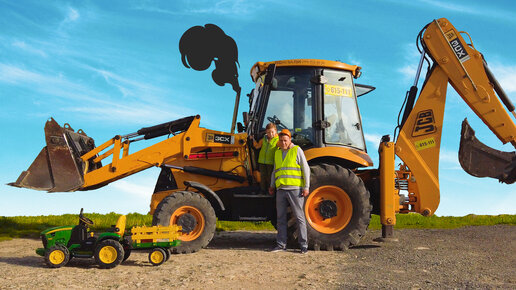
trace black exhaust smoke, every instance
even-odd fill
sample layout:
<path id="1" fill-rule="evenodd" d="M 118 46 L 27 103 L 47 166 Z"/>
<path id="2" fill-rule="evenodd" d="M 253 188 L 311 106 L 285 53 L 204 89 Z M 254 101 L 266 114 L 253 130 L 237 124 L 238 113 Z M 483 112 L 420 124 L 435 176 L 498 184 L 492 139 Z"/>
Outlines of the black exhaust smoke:
<path id="1" fill-rule="evenodd" d="M 213 24 L 207 24 L 204 26 L 194 26 L 187 30 L 182 36 L 179 43 L 179 48 L 184 66 L 199 71 L 203 71 L 210 67 L 212 60 L 215 64 L 215 69 L 212 73 L 212 79 L 218 86 L 223 86 L 227 83 L 231 84 L 234 91 L 239 94 L 241 89 L 239 85 L 237 68 L 238 62 L 238 51 L 236 43 L 230 36 L 226 35 L 222 29 Z"/>

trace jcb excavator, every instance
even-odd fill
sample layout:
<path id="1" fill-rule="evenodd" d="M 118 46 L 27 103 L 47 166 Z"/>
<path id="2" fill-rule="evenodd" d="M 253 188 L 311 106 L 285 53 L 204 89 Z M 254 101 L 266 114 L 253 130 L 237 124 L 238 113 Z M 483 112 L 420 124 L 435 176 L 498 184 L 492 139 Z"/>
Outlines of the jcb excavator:
<path id="1" fill-rule="evenodd" d="M 345 249 L 358 243 L 368 227 L 372 213 L 380 214 L 383 238 L 392 237 L 396 213 L 419 213 L 425 216 L 434 215 L 439 203 L 438 165 L 447 83 L 451 85 L 478 116 L 504 144 L 510 142 L 516 147 L 516 125 L 507 111 L 514 115 L 514 107 L 490 71 L 482 54 L 464 40 L 460 32 L 445 18 L 430 22 L 417 36 L 421 46 L 421 59 L 415 83 L 408 93 L 394 139 L 384 135 L 379 145 L 380 165 L 376 169 L 366 150 L 357 98 L 375 88 L 353 83 L 361 74 L 361 67 L 335 61 L 300 59 L 256 63 L 251 70 L 251 76 L 256 85 L 249 95 L 249 111 L 243 113 L 244 124 L 237 123 L 238 133 L 216 131 L 200 127 L 200 116 L 192 116 L 151 127 L 143 128 L 132 134 L 118 135 L 98 147 L 82 130 L 74 131 L 67 123 L 62 128 L 52 117 L 45 125 L 46 145 L 31 166 L 11 185 L 53 192 L 93 190 L 153 166 L 162 167 L 150 205 L 154 225 L 178 224 L 182 227 L 181 245 L 174 250 L 179 253 L 194 252 L 206 246 L 214 235 L 216 219 L 235 221 L 276 221 L 274 196 L 260 194 L 256 152 L 249 141 L 249 135 L 257 140 L 262 137 L 266 123 L 273 122 L 280 130 L 286 128 L 292 132 L 293 142 L 303 149 L 311 169 L 311 187 L 305 205 L 310 247 L 316 250 Z M 502 152 L 489 148 L 477 140 L 472 129 L 464 120 L 459 158 L 464 170 L 475 176 L 496 178 L 505 183 L 513 183 L 516 178 L 516 157 L 514 152 Z M 170 138 L 133 153 L 129 153 L 130 143 L 166 135 Z M 417 81 L 425 60 L 432 63 L 418 97 Z M 296 239 L 295 223 L 288 223 L 290 239 Z M 395 169 L 396 155 L 403 163 Z"/>

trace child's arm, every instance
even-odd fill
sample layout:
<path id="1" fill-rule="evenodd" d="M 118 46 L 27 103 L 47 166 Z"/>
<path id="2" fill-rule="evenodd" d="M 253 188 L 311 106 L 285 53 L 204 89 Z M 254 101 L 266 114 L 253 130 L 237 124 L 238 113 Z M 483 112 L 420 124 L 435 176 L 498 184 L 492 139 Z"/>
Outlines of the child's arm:
<path id="1" fill-rule="evenodd" d="M 260 149 L 262 146 L 263 142 L 263 138 L 261 139 L 257 142 L 255 140 L 251 135 L 250 138 L 251 139 L 253 143 L 253 147 L 256 149 Z"/>

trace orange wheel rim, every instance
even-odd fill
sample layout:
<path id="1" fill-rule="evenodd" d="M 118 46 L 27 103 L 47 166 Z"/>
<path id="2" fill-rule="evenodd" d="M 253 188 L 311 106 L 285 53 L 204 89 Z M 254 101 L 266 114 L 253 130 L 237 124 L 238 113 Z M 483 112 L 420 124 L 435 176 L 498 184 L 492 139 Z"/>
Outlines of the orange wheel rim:
<path id="1" fill-rule="evenodd" d="M 306 200 L 305 205 L 305 215 L 310 226 L 319 232 L 327 234 L 333 234 L 339 232 L 347 226 L 351 219 L 353 212 L 352 202 L 348 194 L 341 188 L 334 186 L 321 186 L 313 191 Z M 325 218 L 321 215 L 320 208 L 324 201 L 329 201 L 336 206 L 336 215 L 329 218 Z"/>
<path id="2" fill-rule="evenodd" d="M 179 219 L 182 215 L 189 214 L 195 218 L 196 222 L 196 226 L 191 232 L 187 233 L 182 233 L 179 238 L 179 240 L 184 241 L 192 241 L 198 238 L 202 233 L 204 229 L 205 225 L 205 221 L 204 216 L 200 210 L 194 207 L 190 206 L 182 206 L 175 211 L 171 216 L 170 224 L 176 225 Z"/>

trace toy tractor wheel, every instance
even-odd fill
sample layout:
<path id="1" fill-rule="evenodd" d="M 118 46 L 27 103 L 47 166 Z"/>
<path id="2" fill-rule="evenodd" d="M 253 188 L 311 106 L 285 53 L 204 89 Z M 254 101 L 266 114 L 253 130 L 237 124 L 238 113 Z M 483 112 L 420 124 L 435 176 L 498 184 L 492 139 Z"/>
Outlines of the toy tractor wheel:
<path id="1" fill-rule="evenodd" d="M 161 248 L 154 248 L 149 254 L 149 262 L 154 266 L 158 266 L 164 263 L 167 259 L 167 254 L 165 250 Z"/>
<path id="2" fill-rule="evenodd" d="M 190 253 L 195 252 L 207 246 L 214 235 L 216 224 L 216 217 L 215 212 L 209 201 L 198 193 L 187 191 L 177 191 L 162 200 L 157 207 L 153 216 L 153 225 L 161 225 L 165 226 L 174 225 L 178 225 L 182 227 L 182 233 L 179 239 L 181 241 L 180 245 L 171 249 L 173 253 Z"/>
<path id="3" fill-rule="evenodd" d="M 122 246 L 124 250 L 124 256 L 122 262 L 126 261 L 130 256 L 131 254 L 131 245 L 125 239 L 122 244 Z"/>
<path id="4" fill-rule="evenodd" d="M 99 243 L 95 251 L 95 259 L 98 264 L 101 268 L 107 269 L 115 267 L 121 263 L 125 255 L 124 250 L 121 244 L 117 240 L 107 239 L 109 240 L 104 240 Z"/>
<path id="5" fill-rule="evenodd" d="M 369 224 L 372 207 L 369 200 L 370 195 L 361 179 L 348 169 L 335 164 L 319 164 L 311 167 L 311 184 L 310 193 L 304 204 L 309 246 L 315 250 L 325 249 L 330 250 L 344 250 L 351 246 L 356 245 L 365 233 Z M 291 241 L 297 239 L 297 223 L 293 220 L 289 220 L 289 237 Z"/>
<path id="6" fill-rule="evenodd" d="M 57 245 L 50 247 L 46 252 L 45 257 L 45 261 L 48 266 L 52 268 L 59 268 L 67 264 L 70 258 L 70 254 L 68 249 L 65 247 L 61 245 Z"/>
<path id="7" fill-rule="evenodd" d="M 170 249 L 165 249 L 165 250 L 166 255 L 165 262 L 169 260 L 171 255 Z"/>

